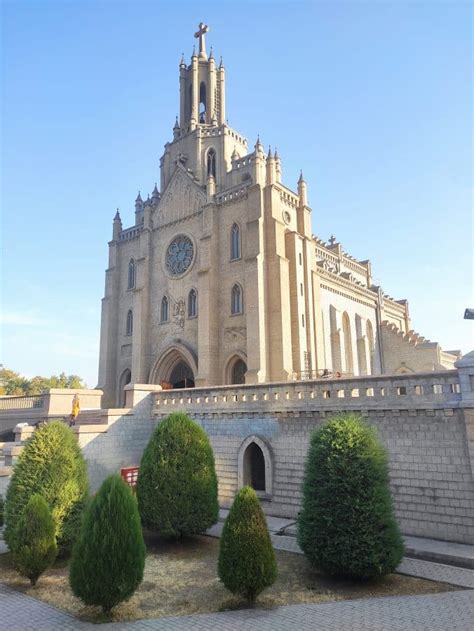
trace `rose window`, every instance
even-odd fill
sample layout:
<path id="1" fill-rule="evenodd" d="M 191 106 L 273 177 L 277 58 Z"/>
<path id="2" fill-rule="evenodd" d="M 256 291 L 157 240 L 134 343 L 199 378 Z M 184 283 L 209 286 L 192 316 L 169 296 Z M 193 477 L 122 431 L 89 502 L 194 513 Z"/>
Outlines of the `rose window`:
<path id="1" fill-rule="evenodd" d="M 181 234 L 175 238 L 168 247 L 165 262 L 167 271 L 171 275 L 176 276 L 184 274 L 189 268 L 193 260 L 194 252 L 194 247 L 190 238 Z"/>

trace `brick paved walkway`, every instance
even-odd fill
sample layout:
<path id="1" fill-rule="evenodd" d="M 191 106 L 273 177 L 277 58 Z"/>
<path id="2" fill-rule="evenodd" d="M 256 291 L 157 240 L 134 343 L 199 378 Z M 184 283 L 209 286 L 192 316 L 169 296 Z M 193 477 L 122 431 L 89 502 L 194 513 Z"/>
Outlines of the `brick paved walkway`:
<path id="1" fill-rule="evenodd" d="M 304 631 L 471 631 L 474 617 L 474 591 L 464 591 L 422 596 L 392 597 L 327 603 L 315 605 L 298 605 L 281 607 L 270 610 L 254 609 L 123 623 L 107 624 L 99 626 L 80 622 L 52 607 L 0 585 L 0 630 L 5 631 L 37 631 L 111 629 L 115 631 L 179 631 L 183 630 L 202 631 L 232 631 L 236 630 L 283 631 L 293 629 Z"/>

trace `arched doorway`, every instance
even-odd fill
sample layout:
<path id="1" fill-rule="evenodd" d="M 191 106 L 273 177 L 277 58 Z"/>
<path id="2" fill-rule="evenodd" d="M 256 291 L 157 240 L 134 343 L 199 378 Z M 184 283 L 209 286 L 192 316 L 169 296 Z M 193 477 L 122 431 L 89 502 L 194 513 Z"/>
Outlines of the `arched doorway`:
<path id="1" fill-rule="evenodd" d="M 265 492 L 266 488 L 265 469 L 265 459 L 261 448 L 254 442 L 251 442 L 247 447 L 244 454 L 243 467 L 243 475 L 244 485 L 251 486 L 254 490 Z"/>
<path id="2" fill-rule="evenodd" d="M 247 371 L 247 365 L 242 359 L 238 359 L 233 365 L 231 374 L 232 384 L 245 384 L 245 375 Z"/>
<path id="3" fill-rule="evenodd" d="M 193 372 L 186 362 L 180 361 L 173 369 L 170 375 L 169 382 L 174 389 L 187 388 L 194 387 L 195 384 Z"/>
<path id="4" fill-rule="evenodd" d="M 125 386 L 131 382 L 131 373 L 130 369 L 126 369 L 122 374 L 119 380 L 118 391 L 118 398 L 117 396 L 118 403 L 118 407 L 126 407 L 126 395 Z"/>
<path id="5" fill-rule="evenodd" d="M 194 352 L 181 343 L 176 342 L 165 348 L 160 354 L 151 371 L 149 383 L 160 384 L 164 389 L 187 388 L 191 388 L 195 386 L 195 376 L 197 373 L 197 361 Z"/>
<path id="6" fill-rule="evenodd" d="M 251 486 L 262 499 L 271 499 L 273 486 L 273 457 L 269 445 L 260 437 L 256 435 L 250 435 L 244 440 L 240 446 L 237 459 L 238 468 L 237 471 L 239 489 L 246 485 Z"/>

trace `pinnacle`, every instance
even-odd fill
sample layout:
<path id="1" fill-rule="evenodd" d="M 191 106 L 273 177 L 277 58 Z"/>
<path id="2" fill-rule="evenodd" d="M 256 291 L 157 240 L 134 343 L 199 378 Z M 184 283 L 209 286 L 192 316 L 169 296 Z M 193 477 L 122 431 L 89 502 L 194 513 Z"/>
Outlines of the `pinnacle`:
<path id="1" fill-rule="evenodd" d="M 117 207 L 116 213 L 114 219 L 114 221 L 121 221 L 120 213 L 118 208 Z"/>
<path id="2" fill-rule="evenodd" d="M 140 191 L 138 191 L 138 194 L 136 199 L 135 202 L 141 202 L 144 200 L 142 200 Z"/>

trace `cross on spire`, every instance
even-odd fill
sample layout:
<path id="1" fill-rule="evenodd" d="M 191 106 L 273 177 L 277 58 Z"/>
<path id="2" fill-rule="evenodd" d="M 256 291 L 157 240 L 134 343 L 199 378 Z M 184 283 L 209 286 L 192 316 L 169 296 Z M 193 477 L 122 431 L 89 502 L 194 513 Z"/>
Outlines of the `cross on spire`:
<path id="1" fill-rule="evenodd" d="M 331 236 L 329 240 L 330 245 L 333 246 L 336 241 L 336 237 L 335 239 L 334 235 L 331 235 Z"/>
<path id="2" fill-rule="evenodd" d="M 204 53 L 204 55 L 206 54 L 205 43 L 205 33 L 209 32 L 209 27 L 202 22 L 201 21 L 198 27 L 199 29 L 194 35 L 194 37 L 199 39 L 199 53 Z"/>

